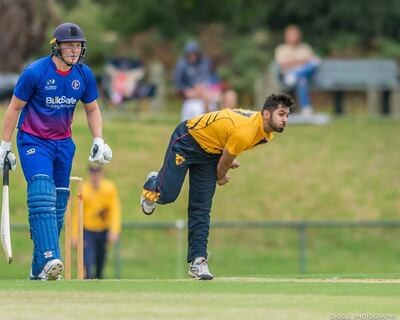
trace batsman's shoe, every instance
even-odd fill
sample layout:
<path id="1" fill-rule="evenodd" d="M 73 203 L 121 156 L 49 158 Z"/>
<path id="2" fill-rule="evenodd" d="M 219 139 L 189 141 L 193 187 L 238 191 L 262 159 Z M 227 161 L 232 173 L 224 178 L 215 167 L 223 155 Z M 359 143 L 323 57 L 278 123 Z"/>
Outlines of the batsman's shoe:
<path id="1" fill-rule="evenodd" d="M 61 274 L 64 269 L 63 263 L 58 259 L 54 259 L 52 260 L 47 262 L 42 271 L 36 276 L 32 275 L 32 270 L 29 278 L 31 280 L 39 280 L 46 281 L 57 280 L 61 280 L 62 278 Z"/>
<path id="2" fill-rule="evenodd" d="M 199 280 L 212 280 L 214 277 L 210 272 L 208 268 L 207 259 L 203 257 L 198 257 L 193 261 L 191 262 L 189 266 L 189 270 L 188 274 L 192 277 Z"/>
<path id="3" fill-rule="evenodd" d="M 151 215 L 154 211 L 156 207 L 156 201 L 157 201 L 159 197 L 159 193 L 157 192 L 152 191 L 144 189 L 143 190 L 140 201 L 143 213 L 147 215 Z M 157 177 L 158 173 L 156 172 L 151 172 L 147 175 L 146 182 L 150 179 L 154 177 Z"/>
<path id="4" fill-rule="evenodd" d="M 46 281 L 46 279 L 42 279 L 37 276 L 35 276 L 32 274 L 32 270 L 31 270 L 28 280 L 41 280 Z M 58 278 L 54 280 L 59 281 L 63 279 L 63 277 L 64 276 L 60 275 L 57 277 Z"/>

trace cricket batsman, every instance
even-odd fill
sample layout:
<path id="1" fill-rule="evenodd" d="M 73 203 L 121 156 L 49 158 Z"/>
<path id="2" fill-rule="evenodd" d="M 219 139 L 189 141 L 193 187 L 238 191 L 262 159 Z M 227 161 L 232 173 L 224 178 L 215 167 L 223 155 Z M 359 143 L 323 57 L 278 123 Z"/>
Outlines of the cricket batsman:
<path id="1" fill-rule="evenodd" d="M 69 195 L 69 179 L 76 146 L 71 136 L 71 125 L 76 104 L 80 99 L 84 106 L 89 127 L 94 138 L 88 161 L 100 164 L 109 163 L 112 157 L 112 151 L 104 141 L 102 135 L 102 119 L 97 101 L 98 95 L 95 78 L 90 68 L 83 63 L 86 51 L 86 40 L 80 27 L 72 23 L 63 23 L 54 30 L 53 38 L 50 42 L 52 54 L 29 64 L 21 75 L 17 83 L 3 122 L 3 133 L 0 149 L 0 169 L 2 173 L 6 156 L 12 164 L 12 171 L 17 167 L 15 157 L 11 150 L 11 141 L 14 128 L 18 122 L 17 145 L 21 164 L 27 184 L 27 201 L 31 239 L 33 243 L 33 253 L 30 280 L 59 280 L 64 267 L 60 255 L 59 238 L 62 228 Z"/>
<path id="2" fill-rule="evenodd" d="M 187 261 L 189 265 L 189 276 L 201 280 L 210 280 L 214 278 L 209 270 L 207 262 L 207 247 L 210 224 L 210 214 L 213 196 L 217 185 L 222 186 L 229 182 L 228 170 L 240 167 L 235 159 L 239 154 L 256 146 L 270 141 L 273 137 L 273 132 L 283 132 L 287 124 L 290 110 L 294 106 L 294 101 L 290 96 L 283 94 L 272 94 L 267 98 L 260 112 L 238 109 L 225 109 L 204 114 L 183 122 L 174 131 L 165 155 L 164 162 L 159 172 L 150 172 L 144 185 L 141 200 L 142 211 L 148 215 L 153 213 L 157 204 L 165 204 L 175 201 L 180 191 L 187 172 L 189 170 L 188 243 Z"/>

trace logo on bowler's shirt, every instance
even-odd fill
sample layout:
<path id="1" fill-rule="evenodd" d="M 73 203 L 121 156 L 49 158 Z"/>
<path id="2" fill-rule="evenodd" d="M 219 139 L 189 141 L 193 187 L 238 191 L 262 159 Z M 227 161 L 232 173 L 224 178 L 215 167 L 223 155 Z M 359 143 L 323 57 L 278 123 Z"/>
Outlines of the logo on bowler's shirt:
<path id="1" fill-rule="evenodd" d="M 55 84 L 55 79 L 48 79 L 46 82 L 45 90 L 54 90 L 58 87 Z"/>
<path id="2" fill-rule="evenodd" d="M 74 90 L 78 90 L 80 87 L 80 82 L 77 80 L 73 80 L 71 85 Z"/>
<path id="3" fill-rule="evenodd" d="M 30 155 L 35 154 L 35 148 L 30 148 L 32 149 L 28 149 L 26 152 L 26 155 Z"/>

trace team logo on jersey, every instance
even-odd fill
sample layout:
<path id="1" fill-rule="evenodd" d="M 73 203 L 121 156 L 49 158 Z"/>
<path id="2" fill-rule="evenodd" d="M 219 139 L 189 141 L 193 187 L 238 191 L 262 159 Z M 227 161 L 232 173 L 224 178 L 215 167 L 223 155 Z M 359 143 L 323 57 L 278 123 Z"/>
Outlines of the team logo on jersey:
<path id="1" fill-rule="evenodd" d="M 45 90 L 54 90 L 58 87 L 55 84 L 55 79 L 48 79 L 46 82 Z"/>
<path id="2" fill-rule="evenodd" d="M 71 85 L 74 90 L 78 90 L 80 87 L 80 82 L 77 80 L 73 80 Z"/>
<path id="3" fill-rule="evenodd" d="M 26 151 L 26 155 L 30 155 L 35 154 L 35 150 L 36 152 L 35 148 L 31 148 Z"/>
<path id="4" fill-rule="evenodd" d="M 177 166 L 181 165 L 186 159 L 180 155 L 178 154 L 176 154 L 175 162 Z"/>

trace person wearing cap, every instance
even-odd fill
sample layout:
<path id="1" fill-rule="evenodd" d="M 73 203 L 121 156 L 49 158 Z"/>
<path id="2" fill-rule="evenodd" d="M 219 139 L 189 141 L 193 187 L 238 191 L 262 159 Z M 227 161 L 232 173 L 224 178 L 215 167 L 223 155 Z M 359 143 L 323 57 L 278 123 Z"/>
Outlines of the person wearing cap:
<path id="1" fill-rule="evenodd" d="M 33 243 L 32 265 L 29 280 L 60 280 L 63 269 L 60 252 L 59 239 L 63 224 L 65 211 L 69 195 L 69 181 L 75 149 L 71 131 L 71 125 L 76 105 L 79 100 L 83 103 L 89 128 L 93 137 L 93 142 L 89 155 L 89 162 L 101 164 L 109 163 L 112 157 L 112 152 L 109 146 L 104 142 L 102 134 L 102 119 L 97 101 L 98 95 L 95 78 L 90 68 L 83 62 L 86 52 L 86 39 L 80 27 L 72 23 L 63 23 L 54 30 L 51 42 L 51 54 L 28 65 L 22 73 L 17 83 L 3 121 L 3 131 L 0 149 L 0 169 L 2 173 L 5 163 L 9 163 L 13 171 L 16 167 L 16 157 L 11 151 L 11 142 L 14 126 L 18 127 L 17 146 L 22 169 L 27 183 L 27 201 L 31 239 Z"/>
<path id="2" fill-rule="evenodd" d="M 217 102 L 219 98 L 220 88 L 220 83 L 214 67 L 209 58 L 204 55 L 199 45 L 196 41 L 189 41 L 185 46 L 183 55 L 179 60 L 175 68 L 174 77 L 174 81 L 178 92 L 185 100 L 182 106 L 181 120 L 183 121 L 200 114 L 216 109 Z"/>
<path id="3" fill-rule="evenodd" d="M 117 188 L 113 181 L 104 178 L 102 167 L 98 165 L 90 165 L 88 169 L 89 175 L 89 181 L 85 181 L 83 187 L 84 225 L 84 250 L 85 278 L 90 279 L 102 279 L 104 266 L 106 258 L 107 244 L 113 245 L 118 241 L 121 230 L 121 214 L 120 203 Z M 77 244 L 77 219 L 74 215 L 73 243 Z"/>
<path id="4" fill-rule="evenodd" d="M 196 86 L 201 85 L 208 85 L 213 78 L 211 61 L 203 54 L 200 47 L 196 41 L 190 41 L 185 46 L 183 55 L 179 60 L 175 68 L 174 79 L 177 90 L 184 98 L 197 98 L 200 92 L 196 92 Z"/>

